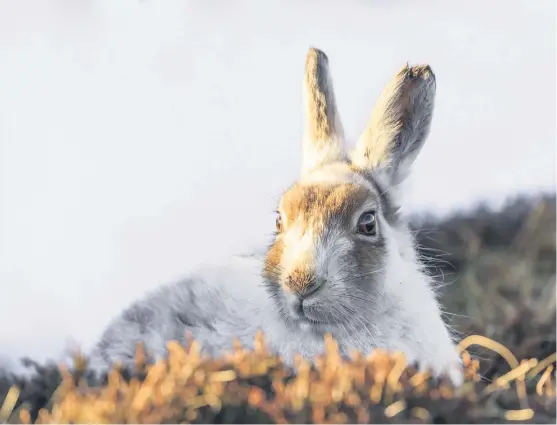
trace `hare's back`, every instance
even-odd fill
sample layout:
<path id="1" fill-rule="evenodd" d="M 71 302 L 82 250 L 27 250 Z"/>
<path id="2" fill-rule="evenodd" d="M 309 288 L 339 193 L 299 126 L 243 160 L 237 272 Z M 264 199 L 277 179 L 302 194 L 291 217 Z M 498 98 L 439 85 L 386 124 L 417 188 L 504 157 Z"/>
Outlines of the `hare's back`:
<path id="1" fill-rule="evenodd" d="M 268 301 L 261 283 L 259 261 L 253 258 L 237 257 L 226 265 L 216 266 L 207 265 L 197 270 L 186 278 L 150 293 L 127 308 L 107 327 L 91 355 L 93 364 L 99 367 L 108 366 L 117 361 L 127 365 L 132 362 L 136 352 L 138 343 L 142 344 L 150 357 L 159 358 L 165 355 L 167 342 L 173 339 L 183 343 L 188 335 L 202 343 L 205 351 L 215 353 L 227 348 L 233 335 L 244 336 L 248 339 L 252 338 L 252 329 L 260 320 L 260 312 L 265 310 L 263 303 Z"/>

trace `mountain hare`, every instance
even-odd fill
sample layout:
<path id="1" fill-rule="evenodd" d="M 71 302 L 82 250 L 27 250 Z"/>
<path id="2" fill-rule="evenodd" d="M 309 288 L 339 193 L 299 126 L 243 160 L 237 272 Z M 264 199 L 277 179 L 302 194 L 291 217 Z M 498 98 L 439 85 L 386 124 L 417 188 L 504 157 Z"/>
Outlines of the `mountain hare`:
<path id="1" fill-rule="evenodd" d="M 275 237 L 263 258 L 237 258 L 227 265 L 200 270 L 181 282 L 165 286 L 132 305 L 110 324 L 91 354 L 91 366 L 105 368 L 117 360 L 125 365 L 131 363 L 140 341 L 152 360 L 166 355 L 166 343 L 171 340 L 184 341 L 187 332 L 200 343 L 204 352 L 215 355 L 232 349 L 234 336 L 246 347 L 252 347 L 257 330 L 262 330 L 270 349 L 291 363 L 296 352 L 308 358 L 324 352 L 324 335 L 329 332 L 338 342 L 341 353 L 346 354 L 355 349 L 367 355 L 376 347 L 404 352 L 409 362 L 416 362 L 438 374 L 447 373 L 455 384 L 460 383 L 462 376 L 459 358 L 448 330 L 443 322 L 432 284 L 419 262 L 411 233 L 398 213 L 400 205 L 395 189 L 405 178 L 427 137 L 433 112 L 436 86 L 434 74 L 429 66 L 403 67 L 382 92 L 368 125 L 352 152 L 347 152 L 328 68 L 328 57 L 313 47 L 307 55 L 304 83 L 305 103 L 305 133 L 303 141 L 303 161 L 300 179 L 283 194 L 278 206 Z"/>

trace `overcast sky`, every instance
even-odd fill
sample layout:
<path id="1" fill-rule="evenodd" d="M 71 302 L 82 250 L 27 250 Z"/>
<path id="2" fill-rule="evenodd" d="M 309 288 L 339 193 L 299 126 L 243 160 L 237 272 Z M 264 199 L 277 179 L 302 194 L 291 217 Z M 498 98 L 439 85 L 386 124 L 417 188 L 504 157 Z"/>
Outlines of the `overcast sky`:
<path id="1" fill-rule="evenodd" d="M 39 359 L 59 353 L 70 335 L 87 349 L 112 316 L 145 290 L 181 276 L 197 263 L 218 260 L 266 243 L 274 225 L 273 211 L 280 192 L 299 175 L 301 119 L 301 80 L 306 51 L 311 44 L 327 52 L 347 136 L 354 141 L 364 127 L 381 88 L 404 63 L 430 63 L 438 79 L 437 103 L 431 134 L 408 185 L 407 210 L 443 213 L 486 199 L 495 204 L 512 194 L 555 189 L 555 4 L 554 0 L 400 1 L 395 0 L 273 1 L 214 1 L 96 0 L 35 1 L 1 0 L 0 9 L 0 357 L 29 354 Z"/>

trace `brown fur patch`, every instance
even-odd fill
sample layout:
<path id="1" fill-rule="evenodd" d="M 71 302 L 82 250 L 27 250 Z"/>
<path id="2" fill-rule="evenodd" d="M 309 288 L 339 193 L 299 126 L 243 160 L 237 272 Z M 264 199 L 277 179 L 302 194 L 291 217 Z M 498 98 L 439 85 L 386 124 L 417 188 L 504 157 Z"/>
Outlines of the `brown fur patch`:
<path id="1" fill-rule="evenodd" d="M 312 230 L 317 233 L 322 232 L 330 219 L 334 217 L 349 216 L 369 198 L 371 194 L 367 188 L 352 184 L 322 185 L 311 185 L 307 186 L 297 184 L 284 194 L 281 200 L 280 207 L 285 216 L 285 231 L 288 231 L 288 226 L 299 220 L 303 228 Z"/>
<path id="2" fill-rule="evenodd" d="M 281 239 L 277 239 L 271 246 L 267 252 L 265 262 L 263 273 L 264 277 L 271 281 L 276 281 L 280 275 L 281 267 L 280 263 L 284 247 L 283 241 Z"/>
<path id="3" fill-rule="evenodd" d="M 288 288 L 294 292 L 303 292 L 310 287 L 314 285 L 315 281 L 315 275 L 310 268 L 297 268 L 288 276 L 285 283 Z"/>
<path id="4" fill-rule="evenodd" d="M 283 257 L 286 249 L 296 249 L 296 246 L 287 246 L 284 241 L 288 236 L 289 229 L 296 225 L 296 231 L 301 231 L 302 235 L 310 231 L 314 239 L 324 235 L 334 219 L 335 225 L 339 225 L 347 232 L 351 232 L 353 216 L 362 205 L 373 195 L 368 188 L 354 184 L 343 184 L 319 185 L 307 185 L 297 184 L 290 188 L 283 196 L 280 203 L 280 209 L 283 214 L 283 230 L 282 235 L 278 235 L 276 240 L 267 252 L 264 275 L 273 282 L 282 282 L 285 287 L 293 292 L 303 292 L 316 282 L 312 263 L 313 253 L 300 253 L 299 263 L 289 270 L 284 270 Z"/>

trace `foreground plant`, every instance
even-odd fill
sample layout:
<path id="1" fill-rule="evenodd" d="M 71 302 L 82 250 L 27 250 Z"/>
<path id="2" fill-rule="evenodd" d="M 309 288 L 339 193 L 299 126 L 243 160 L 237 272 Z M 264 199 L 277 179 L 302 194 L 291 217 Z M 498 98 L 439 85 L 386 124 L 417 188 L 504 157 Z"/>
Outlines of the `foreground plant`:
<path id="1" fill-rule="evenodd" d="M 456 388 L 446 377 L 435 378 L 408 365 L 403 354 L 376 350 L 367 357 L 355 351 L 348 360 L 340 355 L 337 343 L 329 336 L 325 338 L 326 353 L 312 364 L 300 358 L 295 359 L 296 367 L 290 368 L 268 350 L 262 336 L 258 334 L 252 350 L 246 350 L 237 342 L 233 351 L 215 359 L 202 355 L 197 341 L 191 341 L 187 347 L 175 341 L 168 343 L 169 359 L 146 365 L 144 353 L 139 345 L 133 370 L 115 368 L 106 376 L 99 379 L 88 372 L 86 359 L 76 356 L 74 370 L 60 369 L 61 383 L 35 417 L 36 408 L 19 399 L 19 388 L 14 386 L 5 397 L 0 417 L 10 422 L 35 423 L 332 423 L 406 422 L 425 423 L 436 421 L 477 423 L 527 421 L 551 423 L 555 416 L 555 354 L 545 359 L 516 359 L 512 353 L 496 342 L 482 336 L 471 336 L 462 341 L 458 348 L 464 365 L 464 384 Z M 495 351 L 509 363 L 509 371 L 490 383 L 482 381 L 478 373 L 479 361 L 472 358 L 467 349 L 473 345 L 479 345 Z"/>

